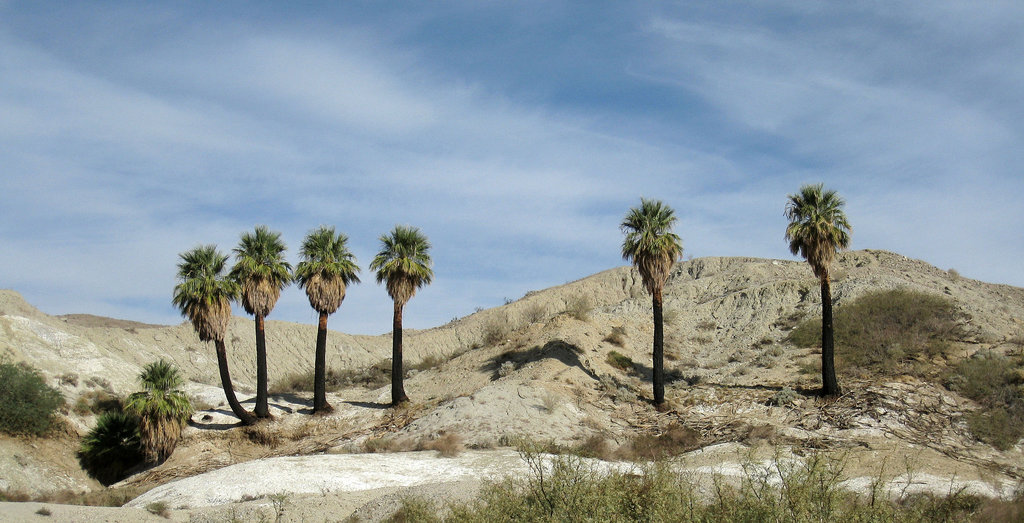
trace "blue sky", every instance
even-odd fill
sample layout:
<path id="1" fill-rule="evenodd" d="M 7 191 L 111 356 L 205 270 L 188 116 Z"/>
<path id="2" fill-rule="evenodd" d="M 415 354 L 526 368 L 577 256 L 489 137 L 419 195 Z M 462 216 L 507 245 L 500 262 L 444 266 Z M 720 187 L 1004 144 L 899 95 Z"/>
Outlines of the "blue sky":
<path id="1" fill-rule="evenodd" d="M 783 240 L 785 197 L 804 183 L 823 182 L 846 198 L 855 248 L 889 249 L 983 281 L 1024 285 L 1024 174 L 1024 3 L 1012 2 L 708 2 L 29 2 L 0 1 L 0 287 L 15 289 L 48 314 L 89 313 L 157 323 L 182 321 L 170 304 L 178 252 L 209 242 L 228 252 L 257 223 L 282 232 L 293 264 L 303 235 L 320 224 L 333 225 L 350 236 L 350 246 L 364 269 L 378 248 L 378 237 L 399 223 L 420 227 L 433 243 L 436 278 L 406 308 L 406 327 L 423 328 L 621 264 L 619 222 L 641 196 L 661 199 L 676 209 L 687 256 L 750 256 L 792 259 Z M 330 323 L 333 329 L 372 335 L 390 331 L 391 305 L 385 291 L 366 270 Z M 269 318 L 314 323 L 316 318 L 300 289 L 290 286 Z"/>

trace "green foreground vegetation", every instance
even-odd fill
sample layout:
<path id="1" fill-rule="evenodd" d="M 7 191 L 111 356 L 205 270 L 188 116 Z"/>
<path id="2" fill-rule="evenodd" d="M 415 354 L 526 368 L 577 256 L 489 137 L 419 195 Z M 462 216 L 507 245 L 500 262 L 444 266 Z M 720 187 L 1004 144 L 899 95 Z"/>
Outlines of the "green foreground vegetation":
<path id="1" fill-rule="evenodd" d="M 667 461 L 648 463 L 631 472 L 601 472 L 588 461 L 576 456 L 559 456 L 552 458 L 526 450 L 521 453 L 531 472 L 524 478 L 509 478 L 486 485 L 476 498 L 468 502 L 441 505 L 419 497 L 407 497 L 389 522 L 493 522 L 512 521 L 571 522 L 575 521 L 794 522 L 856 521 L 873 522 L 1019 521 L 1024 515 L 1024 493 L 1018 492 L 1014 500 L 992 500 L 953 490 L 946 496 L 911 494 L 898 490 L 891 497 L 884 477 L 876 477 L 868 494 L 860 495 L 843 488 L 845 459 L 824 453 L 812 454 L 800 462 L 777 458 L 769 464 L 747 462 L 740 478 L 717 476 L 703 482 L 692 476 L 675 472 Z"/>

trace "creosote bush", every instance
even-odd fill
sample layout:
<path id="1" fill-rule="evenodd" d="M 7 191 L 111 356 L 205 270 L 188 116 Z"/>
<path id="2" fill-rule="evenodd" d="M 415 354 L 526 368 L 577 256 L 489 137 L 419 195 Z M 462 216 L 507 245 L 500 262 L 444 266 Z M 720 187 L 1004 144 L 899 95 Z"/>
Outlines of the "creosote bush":
<path id="1" fill-rule="evenodd" d="M 57 409 L 65 403 L 60 392 L 46 384 L 43 378 L 36 369 L 25 363 L 16 364 L 5 360 L 0 360 L 0 430 L 9 434 L 40 436 L 48 432 L 55 425 Z"/>
<path id="2" fill-rule="evenodd" d="M 834 314 L 834 330 L 837 362 L 840 367 L 868 369 L 885 375 L 908 370 L 908 364 L 914 360 L 945 356 L 950 347 L 950 342 L 962 337 L 962 330 L 958 323 L 959 315 L 952 301 L 944 297 L 906 289 L 896 289 L 870 292 L 849 303 L 845 303 L 837 307 Z M 801 322 L 790 334 L 788 340 L 799 347 L 820 347 L 821 317 L 814 317 Z"/>
<path id="3" fill-rule="evenodd" d="M 593 311 L 593 305 L 589 297 L 585 295 L 575 295 L 567 301 L 566 309 L 565 312 L 575 319 L 582 321 L 589 321 L 591 312 Z"/>
<path id="4" fill-rule="evenodd" d="M 511 331 L 508 318 L 491 318 L 484 326 L 482 336 L 483 345 L 487 346 L 496 345 L 505 340 Z"/>
<path id="5" fill-rule="evenodd" d="M 603 338 L 603 341 L 607 342 L 620 347 L 625 347 L 625 328 L 621 326 L 615 326 L 609 334 Z"/>

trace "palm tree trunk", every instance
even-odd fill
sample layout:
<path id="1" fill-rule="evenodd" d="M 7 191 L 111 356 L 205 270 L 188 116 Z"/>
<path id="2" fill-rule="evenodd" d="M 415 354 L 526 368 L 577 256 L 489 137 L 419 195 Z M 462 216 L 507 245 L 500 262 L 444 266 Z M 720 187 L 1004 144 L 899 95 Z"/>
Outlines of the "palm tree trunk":
<path id="1" fill-rule="evenodd" d="M 254 412 L 255 416 L 259 418 L 271 418 L 268 406 L 268 376 L 265 335 L 265 323 L 263 315 L 257 314 L 255 317 L 255 328 L 257 363 L 257 381 L 256 402 Z"/>
<path id="2" fill-rule="evenodd" d="M 238 417 L 242 424 L 249 425 L 255 423 L 256 418 L 242 407 L 236 397 L 233 387 L 229 371 L 225 344 L 223 340 L 216 340 L 215 343 L 221 380 L 224 391 L 229 405 L 233 413 Z"/>
<path id="3" fill-rule="evenodd" d="M 832 306 L 829 275 L 825 275 L 821 280 L 822 316 L 822 366 L 823 396 L 836 396 L 840 394 L 840 389 L 837 382 L 834 363 L 834 336 Z"/>
<path id="4" fill-rule="evenodd" d="M 396 406 L 404 402 L 409 401 L 404 389 L 403 361 L 402 320 L 403 305 L 396 300 L 394 304 L 393 329 L 393 347 L 392 370 L 392 406 Z"/>
<path id="5" fill-rule="evenodd" d="M 654 402 L 655 406 L 659 406 L 663 405 L 665 400 L 663 358 L 664 359 L 663 345 L 664 341 L 663 326 L 663 308 L 662 291 L 659 287 L 653 294 L 653 313 L 654 329 L 653 352 L 653 377 L 652 375 Z"/>
<path id="6" fill-rule="evenodd" d="M 321 311 L 319 318 L 315 355 L 314 398 L 313 412 L 316 414 L 327 413 L 333 411 L 333 407 L 329 405 L 326 399 L 326 350 L 328 315 Z"/>

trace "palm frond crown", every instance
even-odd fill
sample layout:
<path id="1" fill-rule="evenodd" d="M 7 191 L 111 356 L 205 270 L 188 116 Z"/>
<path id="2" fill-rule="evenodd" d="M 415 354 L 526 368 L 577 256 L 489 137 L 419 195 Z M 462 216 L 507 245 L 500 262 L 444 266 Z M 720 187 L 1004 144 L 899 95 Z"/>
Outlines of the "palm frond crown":
<path id="1" fill-rule="evenodd" d="M 681 238 L 671 231 L 677 219 L 670 207 L 657 200 L 642 199 L 640 207 L 634 207 L 629 210 L 620 226 L 625 235 L 622 247 L 622 256 L 626 261 L 630 261 L 637 267 L 645 287 L 651 294 L 665 285 L 671 272 L 672 265 L 681 257 L 683 250 Z"/>
<path id="2" fill-rule="evenodd" d="M 144 390 L 130 395 L 124 407 L 127 411 L 141 417 L 152 417 L 164 420 L 187 421 L 194 411 L 187 395 L 179 388 L 185 383 L 177 368 L 163 359 L 145 366 L 139 378 Z"/>
<path id="3" fill-rule="evenodd" d="M 360 281 L 357 274 L 360 270 L 355 257 L 347 247 L 347 235 L 336 233 L 334 227 L 321 226 L 308 234 L 304 240 L 300 251 L 301 261 L 296 267 L 294 278 L 298 285 L 305 290 L 311 307 L 319 313 L 332 314 L 339 308 L 344 298 L 347 286 Z"/>
<path id="4" fill-rule="evenodd" d="M 229 276 L 240 285 L 241 304 L 247 313 L 265 316 L 269 314 L 284 288 L 291 280 L 291 265 L 283 258 L 286 247 L 278 232 L 270 231 L 265 225 L 259 225 L 251 232 L 243 233 L 238 247 L 232 250 L 237 260 Z"/>
<path id="5" fill-rule="evenodd" d="M 785 211 L 786 216 L 789 221 L 785 234 L 791 253 L 804 257 L 811 266 L 815 276 L 821 279 L 827 278 L 829 267 L 838 251 L 849 247 L 851 227 L 843 210 L 844 201 L 834 190 L 825 190 L 823 184 L 802 185 L 799 193 L 789 195 Z"/>
<path id="6" fill-rule="evenodd" d="M 201 341 L 208 341 L 222 339 L 231 313 L 230 304 L 238 295 L 239 289 L 237 283 L 225 277 L 224 272 L 228 257 L 217 251 L 216 245 L 206 245 L 196 247 L 180 254 L 177 275 L 178 282 L 173 289 L 172 303 L 178 308 L 182 315 L 191 321 Z"/>
<path id="7" fill-rule="evenodd" d="M 432 262 L 429 253 L 431 244 L 418 228 L 398 225 L 390 233 L 380 237 L 381 249 L 371 262 L 370 269 L 376 271 L 376 280 L 378 284 L 385 283 L 389 296 L 398 303 L 404 305 L 415 293 L 417 289 L 431 282 L 433 277 Z"/>

